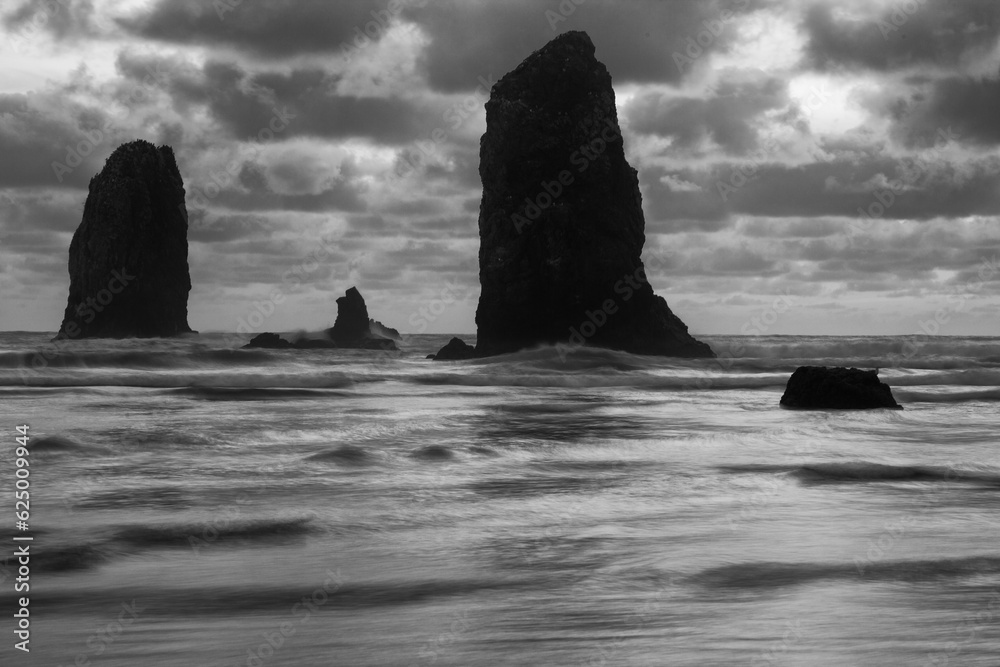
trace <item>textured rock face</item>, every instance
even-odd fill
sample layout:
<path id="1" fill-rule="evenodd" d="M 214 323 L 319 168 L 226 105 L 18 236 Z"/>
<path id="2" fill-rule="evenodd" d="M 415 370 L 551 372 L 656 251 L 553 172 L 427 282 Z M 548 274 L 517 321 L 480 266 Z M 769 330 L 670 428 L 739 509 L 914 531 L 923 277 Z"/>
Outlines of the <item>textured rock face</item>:
<path id="1" fill-rule="evenodd" d="M 813 367 L 805 366 L 797 369 L 790 378 L 780 402 L 784 407 L 806 409 L 864 409 L 885 408 L 902 409 L 893 397 L 890 387 L 879 380 L 877 371 L 860 370 L 855 368 L 827 367 Z"/>
<path id="2" fill-rule="evenodd" d="M 337 317 L 334 326 L 326 332 L 338 348 L 397 350 L 396 346 L 392 340 L 373 331 L 366 304 L 360 293 L 355 287 L 351 287 L 344 295 L 336 300 L 338 308 Z M 297 342 L 295 347 L 302 347 L 301 342 Z"/>
<path id="3" fill-rule="evenodd" d="M 313 338 L 301 337 L 293 343 L 282 338 L 276 333 L 266 332 L 256 336 L 243 348 L 298 349 L 363 349 L 393 351 L 399 350 L 393 340 L 378 334 L 372 328 L 372 323 L 383 326 L 368 317 L 367 307 L 357 288 L 351 287 L 344 296 L 337 299 L 338 313 L 334 326 L 326 331 L 327 338 Z"/>
<path id="4" fill-rule="evenodd" d="M 257 348 L 280 349 L 286 349 L 294 347 L 291 343 L 282 338 L 277 333 L 265 332 L 254 337 L 247 345 L 243 346 L 246 349 Z"/>
<path id="5" fill-rule="evenodd" d="M 363 298 L 355 287 L 351 287 L 343 297 L 339 297 L 336 301 L 338 309 L 337 316 L 334 326 L 328 330 L 329 335 L 338 345 L 347 346 L 356 341 L 366 338 L 370 335 L 368 311 Z"/>
<path id="6" fill-rule="evenodd" d="M 91 180 L 82 221 L 72 239 L 69 254 L 70 288 L 68 302 L 60 332 L 61 337 L 165 337 L 191 332 L 187 320 L 187 300 L 191 286 L 188 267 L 187 220 L 184 186 L 171 147 L 157 147 L 145 141 L 135 141 L 118 147 L 108 159 L 102 171 Z"/>
<path id="7" fill-rule="evenodd" d="M 707 345 L 696 340 L 646 281 L 640 256 L 644 242 L 644 223 L 637 174 L 625 159 L 610 74 L 595 57 L 595 47 L 585 32 L 568 32 L 554 39 L 495 84 L 486 107 L 488 127 L 481 141 L 480 173 L 484 189 L 479 218 L 481 297 L 476 315 L 479 355 L 502 353 L 542 343 L 572 342 L 647 354 L 693 357 L 715 356 Z"/>

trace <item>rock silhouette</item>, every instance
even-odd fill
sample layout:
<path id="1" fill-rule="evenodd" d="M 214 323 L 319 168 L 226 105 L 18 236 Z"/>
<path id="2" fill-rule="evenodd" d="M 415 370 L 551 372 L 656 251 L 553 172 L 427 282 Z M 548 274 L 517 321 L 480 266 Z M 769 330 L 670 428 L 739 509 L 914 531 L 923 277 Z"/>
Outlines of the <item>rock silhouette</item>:
<path id="1" fill-rule="evenodd" d="M 336 300 L 338 309 L 337 316 L 334 326 L 326 332 L 339 346 L 348 346 L 357 341 L 367 338 L 371 335 L 369 323 L 370 320 L 365 302 L 356 287 L 350 287 L 344 295 Z"/>
<path id="2" fill-rule="evenodd" d="M 245 349 L 252 348 L 285 349 L 294 347 L 292 343 L 282 338 L 277 333 L 265 332 L 253 337 L 247 345 L 243 346 Z"/>
<path id="3" fill-rule="evenodd" d="M 102 171 L 91 179 L 81 223 L 74 234 L 69 251 L 70 290 L 58 338 L 82 338 L 167 337 L 191 332 L 187 319 L 187 301 L 191 286 L 188 266 L 187 217 L 184 186 L 171 148 L 139 140 L 119 146 L 108 159 Z"/>
<path id="4" fill-rule="evenodd" d="M 373 332 L 366 305 L 359 291 L 355 287 L 351 287 L 344 296 L 337 298 L 338 313 L 333 327 L 326 330 L 327 338 L 301 338 L 292 343 L 271 332 L 262 333 L 254 337 L 244 348 L 294 349 L 324 349 L 329 348 L 352 349 L 368 349 L 394 351 L 398 349 L 393 340 Z"/>
<path id="5" fill-rule="evenodd" d="M 487 129 L 481 140 L 480 169 L 483 191 L 479 222 L 481 295 L 476 316 L 478 356 L 498 354 L 540 344 L 592 345 L 643 354 L 694 357 L 714 357 L 710 347 L 689 335 L 686 326 L 653 291 L 645 275 L 641 255 L 644 242 L 644 220 L 636 171 L 626 162 L 610 73 L 595 57 L 595 46 L 585 32 L 566 32 L 539 49 L 494 85 L 486 107 Z"/>
<path id="6" fill-rule="evenodd" d="M 882 408 L 903 409 L 895 400 L 889 386 L 879 380 L 877 371 L 861 370 L 856 368 L 803 366 L 798 368 L 789 379 L 784 393 L 780 400 L 781 406 L 803 409 L 867 409 Z"/>
<path id="7" fill-rule="evenodd" d="M 477 357 L 476 348 L 469 345 L 457 337 L 453 337 L 436 355 L 430 355 L 427 357 L 437 360 L 462 360 L 471 359 Z"/>
<path id="8" fill-rule="evenodd" d="M 334 326 L 327 330 L 329 337 L 335 342 L 337 347 L 346 348 L 377 349 L 393 350 L 397 349 L 392 339 L 379 334 L 372 330 L 371 323 L 375 321 L 369 317 L 366 303 L 356 287 L 350 287 L 344 296 L 337 298 L 338 313 Z"/>

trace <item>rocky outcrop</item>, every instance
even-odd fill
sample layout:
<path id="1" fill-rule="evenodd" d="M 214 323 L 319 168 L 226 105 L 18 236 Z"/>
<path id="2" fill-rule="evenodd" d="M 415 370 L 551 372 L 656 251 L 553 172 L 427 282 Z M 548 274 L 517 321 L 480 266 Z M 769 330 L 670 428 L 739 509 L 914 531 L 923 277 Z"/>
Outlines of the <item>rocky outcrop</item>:
<path id="1" fill-rule="evenodd" d="M 191 286 L 188 267 L 187 216 L 183 183 L 171 147 L 154 145 L 140 140 L 119 146 L 110 156 L 101 172 L 91 179 L 82 220 L 73 237 L 69 252 L 70 290 L 59 337 L 79 338 L 98 337 L 168 337 L 191 332 L 187 319 L 187 301 Z"/>
<path id="2" fill-rule="evenodd" d="M 471 359 L 477 357 L 477 352 L 475 348 L 467 344 L 457 337 L 453 337 L 436 355 L 428 355 L 428 358 L 436 360 L 462 360 Z"/>
<path id="3" fill-rule="evenodd" d="M 356 287 L 351 287 L 344 295 L 336 300 L 338 310 L 335 325 L 326 332 L 338 345 L 350 347 L 354 343 L 370 336 L 369 319 L 368 311 L 365 302 Z"/>
<path id="4" fill-rule="evenodd" d="M 282 338 L 277 333 L 265 332 L 253 337 L 249 343 L 243 346 L 244 349 L 258 348 L 275 349 L 285 349 L 292 348 L 293 344 Z"/>
<path id="5" fill-rule="evenodd" d="M 653 291 L 645 275 L 641 255 L 644 242 L 644 219 L 636 171 L 626 162 L 610 73 L 595 57 L 595 47 L 585 32 L 566 32 L 536 52 L 494 85 L 486 108 L 487 128 L 480 147 L 480 172 L 483 188 L 479 222 L 481 295 L 476 316 L 479 355 L 493 355 L 540 344 L 566 343 L 604 347 L 645 354 L 693 357 L 714 357 L 710 347 L 689 335 L 686 326 Z"/>
<path id="6" fill-rule="evenodd" d="M 393 340 L 372 332 L 366 304 L 356 287 L 351 287 L 344 296 L 337 299 L 338 311 L 334 326 L 326 331 L 327 338 L 309 338 L 303 335 L 293 343 L 281 338 L 278 334 L 267 332 L 256 336 L 243 348 L 296 349 L 365 349 L 394 351 L 398 349 Z"/>
<path id="7" fill-rule="evenodd" d="M 369 330 L 372 334 L 397 341 L 401 341 L 402 339 L 398 330 L 387 326 L 373 319 L 369 319 Z"/>
<path id="8" fill-rule="evenodd" d="M 877 370 L 862 370 L 855 368 L 803 366 L 797 369 L 789 379 L 780 402 L 783 407 L 805 409 L 869 409 L 882 408 L 903 409 L 895 400 L 889 386 L 879 380 Z"/>
<path id="9" fill-rule="evenodd" d="M 302 337 L 292 343 L 275 333 L 265 332 L 254 337 L 248 344 L 244 345 L 242 349 L 253 349 L 257 348 L 270 349 L 296 349 L 300 350 L 321 349 L 361 349 L 397 351 L 397 347 L 392 340 L 379 337 L 360 339 L 349 345 L 342 345 L 328 338 L 314 338 Z"/>
<path id="10" fill-rule="evenodd" d="M 344 295 L 336 300 L 338 308 L 337 318 L 333 327 L 327 330 L 328 336 L 335 342 L 337 347 L 345 348 L 397 350 L 393 341 L 389 338 L 373 332 L 370 323 L 374 321 L 369 316 L 365 301 L 356 287 L 350 287 Z"/>

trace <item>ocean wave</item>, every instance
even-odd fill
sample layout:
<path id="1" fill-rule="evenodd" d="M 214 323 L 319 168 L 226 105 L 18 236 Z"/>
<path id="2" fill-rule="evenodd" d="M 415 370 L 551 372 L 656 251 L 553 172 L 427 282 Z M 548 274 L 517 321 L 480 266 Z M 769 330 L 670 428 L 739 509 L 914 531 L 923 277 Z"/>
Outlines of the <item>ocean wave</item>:
<path id="1" fill-rule="evenodd" d="M 931 392 L 895 389 L 893 393 L 898 400 L 909 402 L 956 403 L 975 401 L 982 401 L 989 402 L 1000 401 L 1000 388 L 971 391 Z"/>
<path id="2" fill-rule="evenodd" d="M 51 456 L 75 454 L 98 455 L 112 453 L 109 449 L 100 446 L 84 444 L 66 436 L 56 435 L 32 437 L 28 441 L 29 450 L 32 455 Z"/>
<path id="3" fill-rule="evenodd" d="M 485 373 L 462 374 L 458 373 L 435 373 L 409 377 L 408 381 L 416 384 L 435 385 L 527 387 L 597 388 L 606 387 L 640 388 L 655 390 L 717 390 L 721 389 L 732 390 L 747 389 L 784 388 L 788 378 L 784 375 L 742 376 L 710 375 L 692 375 L 688 374 L 672 376 L 643 373 L 610 373 L 602 374 L 580 373 L 517 373 L 501 368 Z"/>
<path id="4" fill-rule="evenodd" d="M 38 351 L 0 352 L 0 369 L 18 369 L 33 370 L 37 368 L 88 368 L 92 369 L 109 368 L 150 370 L 156 369 L 195 368 L 204 367 L 209 364 L 242 366 L 281 361 L 281 357 L 268 350 L 254 349 L 199 349 L 182 351 L 169 349 L 161 350 L 73 350 L 43 349 Z"/>
<path id="5" fill-rule="evenodd" d="M 1000 369 L 969 369 L 965 370 L 953 370 L 938 372 L 910 373 L 893 374 L 890 380 L 882 376 L 882 380 L 894 387 L 939 385 L 946 386 L 987 386 L 1000 388 Z"/>
<path id="6" fill-rule="evenodd" d="M 46 547 L 40 544 L 38 548 L 31 548 L 30 564 L 32 571 L 47 572 L 66 572 L 87 569 L 110 560 L 109 554 L 96 543 L 91 544 L 85 543 L 55 547 Z M 19 563 L 17 556 L 5 556 L 0 562 L 5 566 L 15 566 Z"/>
<path id="7" fill-rule="evenodd" d="M 455 456 L 454 452 L 450 449 L 441 445 L 429 445 L 412 452 L 411 457 L 419 460 L 428 461 L 444 461 L 453 459 Z"/>
<path id="8" fill-rule="evenodd" d="M 788 474 L 798 479 L 805 484 L 825 484 L 879 482 L 958 482 L 978 483 L 1000 487 L 1000 474 L 982 471 L 962 470 L 943 466 L 895 465 L 861 461 L 852 462 L 834 462 L 797 465 L 753 464 L 718 466 L 718 470 L 729 473 Z"/>
<path id="9" fill-rule="evenodd" d="M 360 466 L 372 463 L 372 456 L 362 448 L 351 445 L 343 445 L 334 449 L 322 451 L 305 458 L 309 460 L 336 463 L 336 464 L 350 466 Z"/>
<path id="10" fill-rule="evenodd" d="M 204 400 L 227 401 L 289 400 L 312 398 L 324 398 L 350 396 L 343 392 L 319 389 L 308 389 L 261 387 L 207 387 L 182 387 L 168 390 L 169 394 L 192 397 Z"/>
<path id="11" fill-rule="evenodd" d="M 267 373 L 199 372 L 194 371 L 180 372 L 150 373 L 108 371 L 70 372 L 30 372 L 24 375 L 10 375 L 0 378 L 0 386 L 51 387 L 127 387 L 157 389 L 182 388 L 211 388 L 330 389 L 350 387 L 363 379 L 343 372 L 321 369 L 308 372 L 289 372 L 272 371 Z M 384 377 L 366 379 L 382 381 Z"/>
<path id="12" fill-rule="evenodd" d="M 974 556 L 965 558 L 922 560 L 904 560 L 864 561 L 860 566 L 852 562 L 833 563 L 808 562 L 804 563 L 752 562 L 725 565 L 709 568 L 693 576 L 692 581 L 705 587 L 725 589 L 748 589 L 775 588 L 803 584 L 830 579 L 866 581 L 894 581 L 915 582 L 930 581 L 942 578 L 958 578 L 1000 573 L 1000 556 Z"/>
<path id="13" fill-rule="evenodd" d="M 481 480 L 470 484 L 468 487 L 480 495 L 505 498 L 519 498 L 560 493 L 585 493 L 613 486 L 618 481 L 604 477 L 588 477 L 553 475 L 531 475 L 517 478 L 497 478 Z"/>
<path id="14" fill-rule="evenodd" d="M 845 360 L 870 360 L 876 363 L 865 365 L 887 368 L 896 363 L 906 367 L 920 367 L 912 364 L 930 364 L 942 367 L 967 367 L 971 362 L 996 364 L 999 359 L 996 354 L 996 337 L 962 337 L 910 335 L 906 336 L 702 336 L 703 340 L 710 344 L 719 357 L 789 360 L 830 360 L 841 366 Z"/>
<path id="15" fill-rule="evenodd" d="M 119 509 L 154 508 L 164 508 L 176 510 L 194 505 L 194 500 L 180 487 L 161 486 L 161 487 L 146 486 L 141 488 L 121 488 L 95 493 L 80 499 L 73 504 L 73 508 L 88 509 Z"/>
<path id="16" fill-rule="evenodd" d="M 237 609 L 239 613 L 268 611 L 288 614 L 291 606 L 302 600 L 312 600 L 312 608 L 321 610 L 405 605 L 456 596 L 503 590 L 536 590 L 548 583 L 539 578 L 487 578 L 456 580 L 432 580 L 400 583 L 394 582 L 346 583 L 342 575 L 327 572 L 312 586 L 200 587 L 195 588 L 137 587 L 122 587 L 111 590 L 77 590 L 53 588 L 49 591 L 34 593 L 31 599 L 32 608 L 56 609 L 61 613 L 93 612 L 104 607 L 120 609 L 122 600 L 139 600 L 145 615 L 190 616 L 216 615 L 230 617 Z M 15 595 L 0 595 L 0 601 L 9 608 L 14 608 Z M 309 610 L 300 605 L 297 613 L 307 614 Z"/>
<path id="17" fill-rule="evenodd" d="M 196 523 L 172 524 L 153 526 L 127 526 L 120 528 L 115 532 L 114 543 L 138 548 L 159 547 L 191 547 L 193 540 L 220 542 L 247 541 L 268 541 L 278 538 L 283 540 L 295 536 L 303 536 L 315 531 L 311 517 L 297 517 L 299 518 L 236 520 L 223 518 Z"/>

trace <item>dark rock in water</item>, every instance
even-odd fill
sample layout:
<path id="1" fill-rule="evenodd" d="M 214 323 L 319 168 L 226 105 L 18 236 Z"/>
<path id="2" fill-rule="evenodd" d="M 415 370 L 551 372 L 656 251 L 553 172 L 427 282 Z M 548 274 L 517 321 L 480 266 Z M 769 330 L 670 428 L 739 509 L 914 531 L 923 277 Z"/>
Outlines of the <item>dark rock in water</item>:
<path id="1" fill-rule="evenodd" d="M 327 331 L 331 338 L 339 344 L 347 345 L 370 336 L 368 311 L 365 302 L 356 287 L 351 287 L 344 295 L 336 300 L 338 310 L 335 325 Z"/>
<path id="2" fill-rule="evenodd" d="M 243 346 L 243 349 L 259 348 L 276 349 L 285 349 L 292 348 L 293 344 L 274 333 L 266 332 L 255 336 L 248 344 Z"/>
<path id="3" fill-rule="evenodd" d="M 401 341 L 402 339 L 398 330 L 387 326 L 373 319 L 369 319 L 369 331 L 374 335 L 392 339 L 396 341 Z"/>
<path id="4" fill-rule="evenodd" d="M 327 338 L 307 338 L 304 334 L 293 343 L 281 338 L 278 334 L 267 332 L 256 336 L 243 348 L 298 349 L 364 349 L 394 351 L 398 350 L 392 339 L 371 332 L 370 321 L 382 328 L 382 325 L 369 319 L 365 302 L 356 288 L 351 287 L 344 296 L 337 299 L 338 313 L 334 327 L 326 331 Z M 385 328 L 389 331 L 399 335 L 395 330 Z"/>
<path id="5" fill-rule="evenodd" d="M 436 355 L 430 355 L 427 357 L 437 360 L 464 360 L 478 357 L 477 349 L 467 344 L 457 337 L 453 337 Z"/>
<path id="6" fill-rule="evenodd" d="M 337 299 L 338 313 L 334 326 L 326 332 L 339 348 L 398 350 L 391 339 L 372 333 L 370 326 L 370 320 L 365 302 L 356 287 L 350 287 L 344 296 Z"/>
<path id="7" fill-rule="evenodd" d="M 375 337 L 357 340 L 352 345 L 342 345 L 327 338 L 300 338 L 293 343 L 286 340 L 274 333 L 263 333 L 254 337 L 243 349 L 263 348 L 270 349 L 299 349 L 303 350 L 316 349 L 356 349 L 393 350 L 397 349 L 393 341 Z"/>
<path id="8" fill-rule="evenodd" d="M 687 328 L 647 282 L 641 257 L 644 240 L 644 219 L 636 171 L 626 162 L 610 73 L 595 57 L 595 46 L 585 32 L 564 32 L 494 84 L 486 107 L 487 129 L 481 140 L 480 169 L 483 191 L 479 222 L 481 295 L 476 317 L 478 328 L 477 352 L 483 357 L 541 344 L 565 343 L 597 346 L 644 354 L 690 357 L 714 357 L 710 347 L 688 335 Z"/>
<path id="9" fill-rule="evenodd" d="M 69 252 L 70 291 L 59 338 L 111 337 L 168 337 L 191 332 L 187 319 L 187 300 L 191 285 L 188 266 L 187 217 L 184 186 L 171 148 L 139 140 L 122 145 L 112 153 L 101 172 L 91 180 L 82 220 L 73 237 Z"/>
<path id="10" fill-rule="evenodd" d="M 882 408 L 903 409 L 895 400 L 889 386 L 879 380 L 877 371 L 837 367 L 817 367 L 805 366 L 797 369 L 790 378 L 780 402 L 784 407 L 806 409 L 867 409 Z"/>

